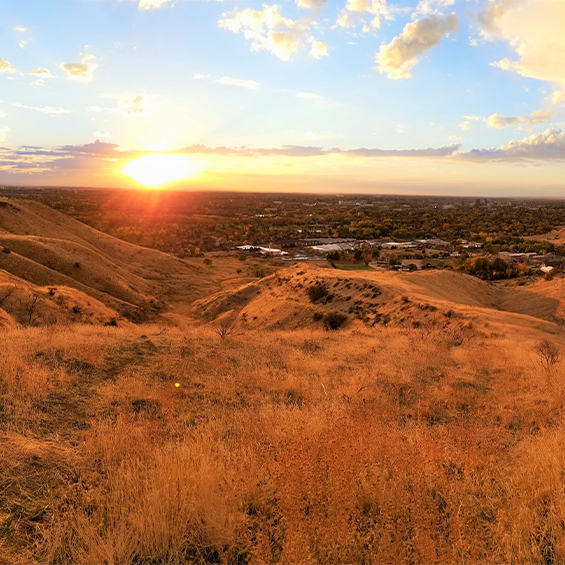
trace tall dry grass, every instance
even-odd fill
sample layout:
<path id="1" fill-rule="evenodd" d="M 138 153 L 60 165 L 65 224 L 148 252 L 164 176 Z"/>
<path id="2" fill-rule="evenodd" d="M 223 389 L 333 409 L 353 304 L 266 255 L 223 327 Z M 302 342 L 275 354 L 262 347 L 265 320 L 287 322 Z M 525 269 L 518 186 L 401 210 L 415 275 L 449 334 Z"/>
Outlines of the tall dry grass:
<path id="1" fill-rule="evenodd" d="M 66 328 L 8 330 L 0 359 L 2 454 L 0 473 L 0 554 L 6 562 L 110 564 L 157 563 L 474 563 L 495 562 L 544 563 L 565 561 L 565 510 L 562 478 L 565 473 L 563 405 L 565 398 L 565 373 L 558 363 L 549 384 L 532 351 L 538 336 L 518 342 L 510 335 L 475 330 L 462 333 L 455 327 L 430 336 L 424 330 L 382 327 L 329 333 L 313 331 L 239 333 L 223 339 L 204 329 L 181 331 L 156 327 L 99 329 L 79 326 Z"/>

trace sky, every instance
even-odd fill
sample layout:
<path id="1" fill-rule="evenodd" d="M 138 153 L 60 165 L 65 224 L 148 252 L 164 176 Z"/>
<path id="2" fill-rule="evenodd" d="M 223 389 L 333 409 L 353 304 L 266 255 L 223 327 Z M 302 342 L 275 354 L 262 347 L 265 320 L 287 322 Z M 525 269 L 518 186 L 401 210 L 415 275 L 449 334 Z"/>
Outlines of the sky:
<path id="1" fill-rule="evenodd" d="M 167 187 L 194 189 L 554 197 L 565 197 L 565 0 L 287 0 L 272 3 L 252 0 L 0 0 L 0 184 L 12 186 Z"/>

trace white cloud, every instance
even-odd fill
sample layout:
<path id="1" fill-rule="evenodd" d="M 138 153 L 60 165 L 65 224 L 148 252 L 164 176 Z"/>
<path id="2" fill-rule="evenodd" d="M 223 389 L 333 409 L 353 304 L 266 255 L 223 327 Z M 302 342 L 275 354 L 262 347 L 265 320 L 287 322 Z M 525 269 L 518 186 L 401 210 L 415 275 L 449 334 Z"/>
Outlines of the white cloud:
<path id="1" fill-rule="evenodd" d="M 28 29 L 24 27 L 19 26 L 14 28 L 15 30 L 21 33 L 26 33 L 24 32 L 30 31 Z"/>
<path id="2" fill-rule="evenodd" d="M 551 100 L 553 104 L 560 104 L 564 102 L 565 102 L 565 91 L 554 91 L 551 97 Z"/>
<path id="3" fill-rule="evenodd" d="M 459 124 L 458 123 L 458 127 L 465 131 L 468 131 L 470 128 L 471 130 L 471 125 L 469 121 L 465 121 Z"/>
<path id="4" fill-rule="evenodd" d="M 215 82 L 225 85 L 235 86 L 242 87 L 250 89 L 257 89 L 261 84 L 254 81 L 248 80 L 236 79 L 229 77 L 222 77 Z"/>
<path id="5" fill-rule="evenodd" d="M 7 116 L 7 114 L 1 111 L 0 112 L 0 118 L 3 118 Z"/>
<path id="6" fill-rule="evenodd" d="M 210 75 L 208 74 L 203 74 L 195 73 L 193 76 L 194 79 L 200 80 L 210 78 Z"/>
<path id="7" fill-rule="evenodd" d="M 93 132 L 93 137 L 98 138 L 96 139 L 110 138 L 111 136 L 111 134 L 107 132 L 103 131 L 95 131 L 97 132 Z"/>
<path id="8" fill-rule="evenodd" d="M 143 114 L 147 111 L 143 103 L 143 97 L 140 95 L 138 95 L 132 99 L 125 99 L 118 103 L 118 105 L 124 115 L 131 117 L 141 116 Z"/>
<path id="9" fill-rule="evenodd" d="M 41 68 L 43 67 L 32 70 L 29 74 L 40 78 L 52 78 L 53 76 L 48 69 L 44 68 Z"/>
<path id="10" fill-rule="evenodd" d="M 391 8 L 387 4 L 387 0 L 347 0 L 345 7 L 339 13 L 336 23 L 336 27 L 347 28 L 352 28 L 362 24 L 362 31 L 365 32 L 380 28 L 382 19 L 390 20 L 394 19 Z"/>
<path id="11" fill-rule="evenodd" d="M 488 40 L 498 39 L 507 41 L 516 54 L 515 60 L 507 57 L 493 64 L 503 70 L 515 72 L 523 76 L 548 81 L 565 86 L 565 44 L 563 40 L 563 29 L 565 29 L 565 1 L 489 0 L 479 16 L 483 37 Z"/>
<path id="12" fill-rule="evenodd" d="M 139 0 L 138 8 L 145 10 L 152 9 L 157 9 L 170 2 L 172 0 Z"/>
<path id="13" fill-rule="evenodd" d="M 13 103 L 12 106 L 20 108 L 28 109 L 40 112 L 46 115 L 53 117 L 72 112 L 70 110 L 58 107 L 47 106 L 43 107 L 33 107 L 17 103 Z"/>
<path id="14" fill-rule="evenodd" d="M 461 140 L 461 136 L 453 135 L 451 136 L 450 136 L 447 138 L 451 141 L 459 141 Z"/>
<path id="15" fill-rule="evenodd" d="M 466 160 L 477 161 L 498 161 L 565 160 L 565 133 L 560 130 L 552 129 L 548 129 L 544 132 L 526 137 L 521 140 L 512 140 L 509 144 L 501 146 L 497 148 L 485 149 L 476 149 L 471 151 L 458 153 L 457 156 Z"/>
<path id="16" fill-rule="evenodd" d="M 26 46 L 28 42 L 28 40 L 20 40 L 18 44 L 20 48 L 24 49 Z"/>
<path id="17" fill-rule="evenodd" d="M 80 63 L 64 63 L 60 66 L 67 72 L 68 78 L 85 82 L 91 81 L 94 70 L 97 68 L 97 64 L 88 62 L 96 57 L 86 54 L 88 55 L 84 55 Z"/>
<path id="18" fill-rule="evenodd" d="M 506 127 L 515 126 L 534 125 L 542 123 L 546 123 L 553 117 L 555 112 L 552 110 L 538 110 L 531 113 L 530 116 L 526 116 L 504 117 L 497 113 L 493 114 L 487 118 L 487 123 L 489 127 L 501 129 Z"/>
<path id="19" fill-rule="evenodd" d="M 0 59 L 0 73 L 6 72 L 10 73 L 14 73 L 16 70 L 9 62 L 1 58 Z"/>
<path id="20" fill-rule="evenodd" d="M 452 13 L 446 17 L 435 15 L 412 22 L 406 25 L 401 35 L 393 39 L 391 43 L 382 45 L 375 58 L 381 72 L 385 72 L 390 79 L 410 78 L 411 70 L 418 61 L 418 57 L 436 45 L 440 43 L 442 39 L 457 30 L 458 19 L 456 14 Z"/>
<path id="21" fill-rule="evenodd" d="M 466 115 L 462 116 L 467 120 L 476 121 L 479 121 L 483 119 L 479 116 L 473 115 Z"/>
<path id="22" fill-rule="evenodd" d="M 248 8 L 238 12 L 224 13 L 218 23 L 219 27 L 237 33 L 241 33 L 251 44 L 251 51 L 257 51 L 266 50 L 283 60 L 288 60 L 301 48 L 307 43 L 313 44 L 309 54 L 317 58 L 327 54 L 327 48 L 323 43 L 319 42 L 310 34 L 311 21 L 308 17 L 295 20 L 281 16 L 281 6 L 276 5 L 264 5 L 261 11 Z"/>
<path id="23" fill-rule="evenodd" d="M 450 7 L 455 4 L 455 0 L 420 0 L 415 10 L 414 14 L 420 16 L 424 15 L 424 16 L 441 13 L 442 9 Z"/>
<path id="24" fill-rule="evenodd" d="M 321 97 L 322 96 L 313 93 L 305 92 L 299 92 L 295 95 L 297 98 L 306 99 L 320 99 Z"/>
<path id="25" fill-rule="evenodd" d="M 316 9 L 318 10 L 322 8 L 327 4 L 328 0 L 296 0 L 296 3 L 299 8 L 308 9 Z"/>
<path id="26" fill-rule="evenodd" d="M 7 126 L 4 126 L 0 128 L 0 142 L 4 142 L 10 130 L 11 129 Z"/>
<path id="27" fill-rule="evenodd" d="M 311 49 L 309 53 L 310 56 L 316 59 L 326 56 L 328 56 L 328 49 L 327 45 L 320 41 L 312 39 L 311 42 Z"/>

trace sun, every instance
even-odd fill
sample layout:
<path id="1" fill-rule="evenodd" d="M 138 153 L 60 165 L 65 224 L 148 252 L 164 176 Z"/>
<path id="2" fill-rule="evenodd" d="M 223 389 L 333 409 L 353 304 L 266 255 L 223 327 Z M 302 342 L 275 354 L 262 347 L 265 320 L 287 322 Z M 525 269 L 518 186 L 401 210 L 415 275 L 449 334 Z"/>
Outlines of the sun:
<path id="1" fill-rule="evenodd" d="M 199 173 L 198 166 L 186 156 L 173 154 L 161 154 L 156 153 L 141 157 L 126 163 L 122 169 L 123 174 L 133 179 L 144 186 L 152 188 L 158 188 L 170 183 L 182 180 L 195 178 Z"/>

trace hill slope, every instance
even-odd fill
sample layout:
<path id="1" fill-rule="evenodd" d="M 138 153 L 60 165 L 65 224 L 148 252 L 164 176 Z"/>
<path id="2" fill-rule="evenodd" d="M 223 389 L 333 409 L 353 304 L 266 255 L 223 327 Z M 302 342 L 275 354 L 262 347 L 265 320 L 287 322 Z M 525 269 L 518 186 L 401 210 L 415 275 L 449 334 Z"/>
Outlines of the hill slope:
<path id="1" fill-rule="evenodd" d="M 127 243 L 97 231 L 46 206 L 32 201 L 1 198 L 0 203 L 0 245 L 5 250 L 0 255 L 0 269 L 34 285 L 43 287 L 61 285 L 74 288 L 104 303 L 130 319 L 140 321 L 166 309 L 168 302 L 174 300 L 191 301 L 219 288 L 212 272 L 202 267 L 160 252 Z"/>

